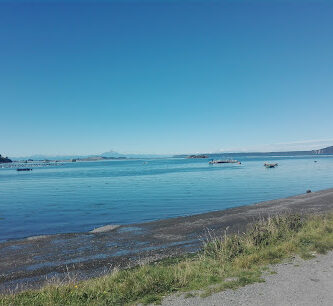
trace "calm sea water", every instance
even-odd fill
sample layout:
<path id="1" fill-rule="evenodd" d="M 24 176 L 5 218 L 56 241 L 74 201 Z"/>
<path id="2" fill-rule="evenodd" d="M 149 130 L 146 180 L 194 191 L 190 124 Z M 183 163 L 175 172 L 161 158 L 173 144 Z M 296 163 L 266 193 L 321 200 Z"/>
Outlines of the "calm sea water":
<path id="1" fill-rule="evenodd" d="M 0 169 L 0 241 L 44 234 L 87 231 L 108 224 L 128 224 L 213 211 L 232 207 L 304 193 L 308 188 L 314 191 L 333 187 L 333 156 L 308 156 L 304 157 L 240 157 L 241 164 L 208 165 L 207 159 L 166 159 L 128 160 L 70 163 L 60 166 L 36 168 L 31 172 L 18 172 L 14 169 Z M 279 162 L 279 167 L 267 170 L 263 165 L 264 161 Z"/>

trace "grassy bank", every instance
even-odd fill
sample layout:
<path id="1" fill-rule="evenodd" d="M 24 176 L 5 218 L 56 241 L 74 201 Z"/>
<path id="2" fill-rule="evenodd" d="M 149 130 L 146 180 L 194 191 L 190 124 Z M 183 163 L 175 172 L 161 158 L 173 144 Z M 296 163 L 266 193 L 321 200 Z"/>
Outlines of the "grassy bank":
<path id="1" fill-rule="evenodd" d="M 167 260 L 126 270 L 115 271 L 109 275 L 86 281 L 64 285 L 50 285 L 36 291 L 28 291 L 14 295 L 0 296 L 1 305 L 115 305 L 133 304 L 138 302 L 147 303 L 159 302 L 163 296 L 171 293 L 191 291 L 200 289 L 203 296 L 229 288 L 236 288 L 250 283 L 263 281 L 261 276 L 267 264 L 277 263 L 284 259 L 297 254 L 304 258 L 311 258 L 314 253 L 324 253 L 333 248 L 333 213 L 324 215 L 302 218 L 296 215 L 277 216 L 266 219 L 250 226 L 246 233 L 235 235 L 227 235 L 227 233 L 222 237 L 210 237 L 201 252 L 192 256 Z"/>

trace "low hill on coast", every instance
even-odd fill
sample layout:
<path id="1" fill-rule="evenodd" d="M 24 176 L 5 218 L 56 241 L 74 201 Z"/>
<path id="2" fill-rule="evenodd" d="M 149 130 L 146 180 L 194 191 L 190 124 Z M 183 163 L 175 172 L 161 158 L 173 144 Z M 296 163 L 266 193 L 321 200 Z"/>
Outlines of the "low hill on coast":
<path id="1" fill-rule="evenodd" d="M 13 161 L 7 157 L 3 157 L 0 153 L 0 163 L 10 163 Z"/>
<path id="2" fill-rule="evenodd" d="M 327 147 L 322 149 L 317 150 L 313 150 L 314 154 L 333 154 L 333 146 L 329 146 L 331 147 Z"/>
<path id="3" fill-rule="evenodd" d="M 227 157 L 232 155 L 233 156 L 291 156 L 312 155 L 329 155 L 333 154 L 333 146 L 329 146 L 331 147 L 328 147 L 316 150 L 304 151 L 293 151 L 271 152 L 232 152 L 228 153 L 224 152 L 218 153 L 207 153 L 194 155 L 184 154 L 175 155 L 172 157 L 177 158 L 211 158 L 217 156 L 225 156 Z"/>

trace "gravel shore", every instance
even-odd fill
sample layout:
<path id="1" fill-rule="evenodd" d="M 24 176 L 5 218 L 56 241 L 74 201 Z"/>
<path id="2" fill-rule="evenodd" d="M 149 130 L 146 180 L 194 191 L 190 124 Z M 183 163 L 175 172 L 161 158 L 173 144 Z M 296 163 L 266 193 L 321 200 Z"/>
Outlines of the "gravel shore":
<path id="1" fill-rule="evenodd" d="M 333 305 L 333 251 L 323 255 L 319 255 L 310 260 L 304 260 L 296 258 L 286 263 L 270 266 L 270 270 L 275 274 L 268 272 L 264 275 L 265 282 L 253 284 L 247 286 L 236 290 L 229 290 L 211 295 L 211 296 L 204 298 L 197 296 L 190 298 L 186 298 L 183 296 L 173 296 L 165 299 L 161 305 L 170 305 L 174 306 L 181 305 L 221 305 L 226 306 L 247 305 L 282 305 L 280 306 L 295 305 L 309 306 L 318 305 Z"/>

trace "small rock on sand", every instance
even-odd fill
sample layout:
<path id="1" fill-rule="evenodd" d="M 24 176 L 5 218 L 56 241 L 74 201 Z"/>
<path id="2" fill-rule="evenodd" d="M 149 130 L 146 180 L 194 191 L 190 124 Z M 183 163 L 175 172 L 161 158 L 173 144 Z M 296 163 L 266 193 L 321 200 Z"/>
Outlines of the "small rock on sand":
<path id="1" fill-rule="evenodd" d="M 120 227 L 120 225 L 108 225 L 104 226 L 97 228 L 93 229 L 95 230 L 90 231 L 90 233 L 101 233 L 111 231 L 116 229 Z"/>
<path id="2" fill-rule="evenodd" d="M 50 237 L 50 235 L 38 235 L 40 236 L 35 236 L 27 237 L 26 240 L 31 241 L 42 239 L 44 239 Z"/>

